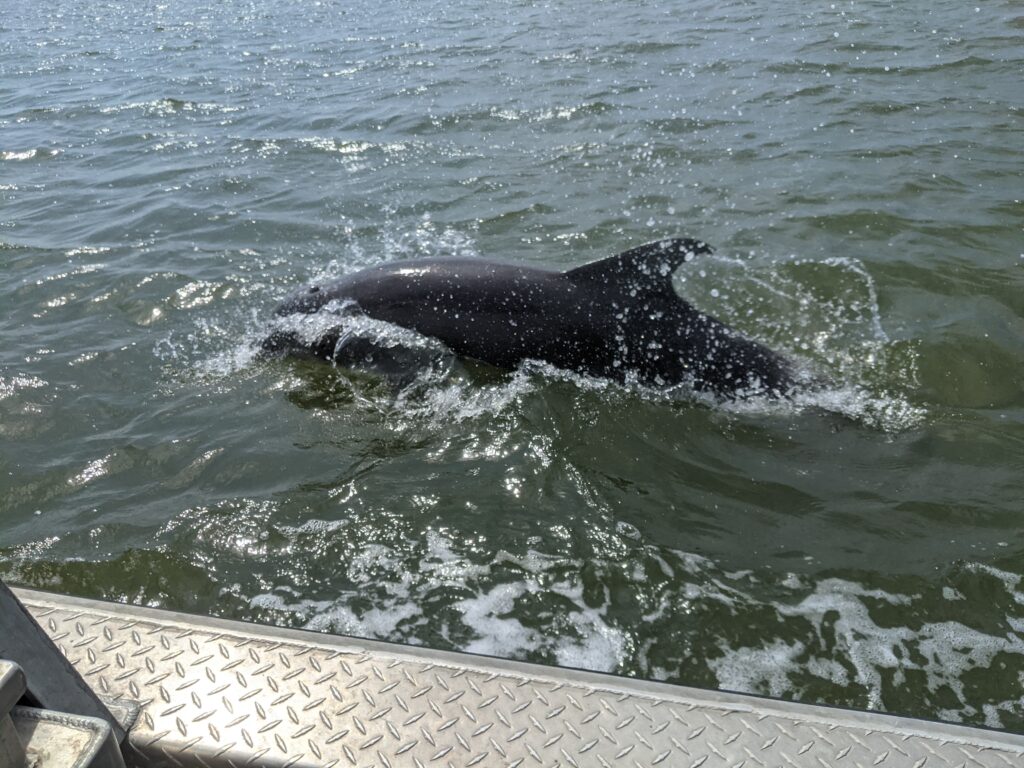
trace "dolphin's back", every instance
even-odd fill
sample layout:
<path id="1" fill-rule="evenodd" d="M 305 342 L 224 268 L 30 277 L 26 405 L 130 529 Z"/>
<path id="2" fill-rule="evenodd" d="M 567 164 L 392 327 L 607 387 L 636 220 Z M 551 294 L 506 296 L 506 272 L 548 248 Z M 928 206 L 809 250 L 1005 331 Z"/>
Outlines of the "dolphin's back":
<path id="1" fill-rule="evenodd" d="M 313 285 L 289 298 L 278 308 L 278 315 L 319 312 L 334 303 L 438 339 L 457 354 L 511 369 L 527 358 L 542 360 L 562 368 L 623 381 L 632 378 L 655 384 L 674 384 L 689 379 L 697 387 L 728 395 L 747 390 L 784 394 L 794 385 L 788 361 L 765 347 L 743 337 L 719 321 L 694 309 L 675 292 L 672 276 L 680 264 L 711 250 L 704 242 L 687 239 L 671 239 L 640 246 L 613 257 L 562 272 L 478 259 L 431 259 L 397 262 L 361 271 L 323 285 Z"/>
<path id="2" fill-rule="evenodd" d="M 605 370 L 608 344 L 604 313 L 594 311 L 592 298 L 561 273 L 522 265 L 474 259 L 426 259 L 389 264 L 352 274 L 322 286 L 313 286 L 283 302 L 277 314 L 314 313 L 332 302 L 352 302 L 368 316 L 396 324 L 439 339 L 459 355 L 478 359 L 502 367 L 512 367 L 529 358 L 545 360 L 559 366 L 596 372 Z"/>

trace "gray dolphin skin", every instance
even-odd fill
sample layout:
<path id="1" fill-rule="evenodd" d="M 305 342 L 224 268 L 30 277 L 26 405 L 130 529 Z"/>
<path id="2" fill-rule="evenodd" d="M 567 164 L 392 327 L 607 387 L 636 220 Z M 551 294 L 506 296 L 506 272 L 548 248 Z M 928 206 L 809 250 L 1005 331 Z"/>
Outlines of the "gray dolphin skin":
<path id="1" fill-rule="evenodd" d="M 712 250 L 699 240 L 677 238 L 654 242 L 564 272 L 478 259 L 428 259 L 394 262 L 348 275 L 327 284 L 308 286 L 285 300 L 276 310 L 279 316 L 326 311 L 358 312 L 438 339 L 454 353 L 510 370 L 526 359 L 545 361 L 557 367 L 593 376 L 660 386 L 690 382 L 695 389 L 727 397 L 755 395 L 785 396 L 795 385 L 790 363 L 779 354 L 744 337 L 716 319 L 693 308 L 673 288 L 673 274 L 682 263 Z M 278 332 L 264 342 L 265 351 L 301 351 L 341 363 L 344 331 L 325 332 L 312 343 L 301 343 L 294 333 Z"/>

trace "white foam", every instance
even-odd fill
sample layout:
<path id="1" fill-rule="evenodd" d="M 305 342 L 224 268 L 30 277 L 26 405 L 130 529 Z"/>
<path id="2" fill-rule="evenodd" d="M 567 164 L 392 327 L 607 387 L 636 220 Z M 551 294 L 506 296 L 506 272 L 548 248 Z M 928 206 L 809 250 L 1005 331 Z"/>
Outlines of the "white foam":
<path id="1" fill-rule="evenodd" d="M 0 151 L 0 160 L 7 161 L 20 161 L 32 159 L 41 154 L 48 154 L 47 150 L 34 149 L 22 150 L 19 151 L 11 150 Z M 56 151 L 52 151 L 52 154 L 56 154 Z"/>
<path id="2" fill-rule="evenodd" d="M 549 574 L 570 564 L 577 570 L 583 563 L 534 551 L 518 557 L 501 551 L 491 563 L 478 564 L 459 551 L 453 538 L 444 531 L 428 530 L 422 545 L 418 569 L 409 570 L 406 556 L 383 544 L 369 544 L 354 552 L 343 564 L 348 581 L 375 589 L 377 604 L 367 610 L 355 610 L 360 595 L 346 591 L 329 601 L 299 599 L 279 588 L 249 599 L 253 609 L 292 612 L 309 629 L 413 642 L 409 629 L 425 621 L 422 612 L 423 597 L 439 587 L 456 587 L 472 594 L 452 603 L 463 625 L 476 636 L 461 646 L 467 652 L 497 656 L 523 658 L 538 653 L 551 655 L 560 665 L 611 672 L 625 663 L 630 634 L 607 621 L 608 594 L 600 606 L 587 605 L 581 584 L 571 578 L 547 582 Z M 559 595 L 566 610 L 551 618 L 560 628 L 558 632 L 542 631 L 526 626 L 516 614 L 519 599 L 540 593 Z M 298 534 L 331 535 L 340 525 L 323 521 L 309 521 L 298 527 L 280 529 L 290 537 Z M 523 577 L 512 582 L 489 583 L 494 564 L 514 564 L 521 569 Z"/>
<path id="3" fill-rule="evenodd" d="M 1024 616 L 1006 616 L 1010 630 L 1005 636 L 991 635 L 954 620 L 893 625 L 876 617 L 880 605 L 891 615 L 912 614 L 920 595 L 894 593 L 834 577 L 815 582 L 807 576 L 784 575 L 771 587 L 787 590 L 794 599 L 763 602 L 751 590 L 764 576 L 748 570 L 725 573 L 706 557 L 684 552 L 667 552 L 645 547 L 646 568 L 633 567 L 634 584 L 653 598 L 643 620 L 647 626 L 674 621 L 681 612 L 698 616 L 716 602 L 735 615 L 772 610 L 780 620 L 779 634 L 747 646 L 723 637 L 717 643 L 721 655 L 705 662 L 723 688 L 781 697 L 800 696 L 811 679 L 865 693 L 858 707 L 885 708 L 884 694 L 892 687 L 912 683 L 941 701 L 955 700 L 936 713 L 950 720 L 982 719 L 990 725 L 1000 724 L 1004 716 L 1020 717 L 1024 700 L 977 701 L 977 694 L 967 687 L 973 670 L 989 670 L 1005 655 L 1024 656 Z M 417 629 L 432 623 L 423 608 L 443 592 L 458 619 L 430 629 L 464 651 L 501 657 L 550 659 L 560 665 L 609 672 L 638 668 L 654 678 L 677 678 L 680 671 L 652 665 L 648 656 L 656 647 L 659 660 L 671 655 L 662 638 L 641 639 L 634 629 L 611 617 L 611 598 L 607 590 L 595 600 L 578 579 L 584 561 L 532 549 L 523 554 L 499 551 L 488 561 L 480 562 L 446 529 L 428 529 L 422 542 L 404 542 L 400 551 L 379 541 L 362 546 L 343 562 L 345 579 L 356 586 L 327 599 L 304 599 L 292 589 L 279 587 L 250 599 L 253 609 L 290 612 L 309 629 L 418 643 Z M 310 520 L 297 527 L 279 529 L 287 536 L 336 537 L 350 522 Z M 989 574 L 1015 597 L 1022 577 L 983 564 L 967 564 L 968 568 Z M 672 584 L 639 576 L 653 568 L 666 574 Z M 551 605 L 540 614 L 527 613 L 527 606 Z"/>
<path id="4" fill-rule="evenodd" d="M 739 692 L 757 692 L 778 698 L 793 690 L 788 675 L 796 666 L 796 658 L 806 649 L 800 641 L 791 645 L 777 639 L 760 648 L 744 648 L 734 649 L 721 645 L 723 654 L 719 659 L 708 659 L 708 665 L 716 675 L 722 689 Z"/>
<path id="5" fill-rule="evenodd" d="M 490 565 L 480 565 L 472 563 L 468 558 L 455 552 L 452 541 L 439 532 L 428 528 L 426 544 L 426 555 L 420 562 L 420 572 L 427 576 L 431 586 L 440 585 L 466 585 L 472 580 L 478 580 L 490 574 Z"/>
<path id="6" fill-rule="evenodd" d="M 537 576 L 554 569 L 567 567 L 575 571 L 582 566 L 582 561 L 544 553 L 529 548 L 524 556 L 515 555 L 503 550 L 496 553 L 494 564 L 511 563 L 517 566 L 527 573 Z"/>
<path id="7" fill-rule="evenodd" d="M 1019 585 L 1024 577 L 1020 575 L 996 568 L 987 564 L 971 562 L 965 566 L 968 571 L 985 573 L 994 577 L 1003 583 L 1006 590 L 1017 603 L 1024 604 L 1024 593 L 1018 590 Z"/>
<path id="8" fill-rule="evenodd" d="M 461 613 L 463 622 L 478 635 L 464 647 L 467 652 L 504 657 L 522 657 L 537 651 L 552 653 L 559 665 L 606 672 L 615 671 L 624 661 L 628 637 L 626 632 L 608 624 L 605 618 L 606 605 L 596 609 L 587 606 L 582 598 L 582 585 L 559 581 L 546 589 L 568 599 L 573 607 L 559 633 L 541 632 L 525 626 L 520 620 L 508 615 L 515 610 L 517 600 L 525 595 L 543 591 L 539 585 L 531 581 L 499 584 L 472 597 L 457 601 L 456 606 Z"/>
<path id="9" fill-rule="evenodd" d="M 627 636 L 625 632 L 610 626 L 596 616 L 584 614 L 574 620 L 583 639 L 576 641 L 564 639 L 555 647 L 555 654 L 558 665 L 594 671 L 615 672 L 624 662 Z"/>
<path id="10" fill-rule="evenodd" d="M 362 586 L 377 588 L 377 604 L 357 613 L 353 606 L 365 595 L 359 591 L 343 591 L 332 600 L 293 599 L 280 593 L 295 591 L 281 586 L 273 592 L 258 594 L 249 600 L 250 606 L 257 609 L 269 609 L 291 613 L 308 629 L 377 639 L 399 639 L 405 642 L 415 642 L 416 638 L 409 635 L 410 620 L 422 616 L 422 611 L 414 594 L 416 575 L 407 572 L 402 557 L 390 547 L 382 544 L 368 544 L 346 558 L 344 566 L 348 580 Z M 300 531 L 307 534 L 329 535 L 340 527 L 342 523 L 314 520 L 295 528 L 282 527 L 280 531 L 293 536 Z M 387 575 L 398 575 L 390 580 Z"/>
<path id="11" fill-rule="evenodd" d="M 583 597 L 583 586 L 578 583 L 559 582 L 551 586 L 552 591 L 570 600 L 574 606 L 570 619 L 574 632 L 562 634 L 553 643 L 556 660 L 559 665 L 598 671 L 611 672 L 617 669 L 626 661 L 625 654 L 629 638 L 626 632 L 608 623 L 606 616 L 609 600 L 606 587 L 605 601 L 600 608 L 589 607 Z"/>
<path id="12" fill-rule="evenodd" d="M 471 598 L 466 598 L 457 602 L 454 607 L 462 614 L 462 622 L 475 631 L 477 638 L 469 642 L 463 649 L 468 652 L 501 657 L 520 657 L 541 645 L 541 637 L 538 632 L 524 626 L 518 619 L 503 615 L 511 612 L 517 599 L 531 590 L 531 585 L 524 582 L 500 584 Z"/>
<path id="13" fill-rule="evenodd" d="M 399 624 L 420 614 L 419 607 L 409 603 L 400 603 L 385 607 L 374 607 L 357 616 L 345 600 L 341 600 L 325 607 L 318 603 L 316 613 L 304 626 L 307 630 L 326 631 L 368 638 L 390 638 L 398 632 Z"/>
<path id="14" fill-rule="evenodd" d="M 803 408 L 815 407 L 842 415 L 850 419 L 886 432 L 896 433 L 906 431 L 920 426 L 927 416 L 927 408 L 911 403 L 907 397 L 893 392 L 874 394 L 858 385 L 849 385 L 795 393 L 793 400 L 795 404 Z"/>
<path id="15" fill-rule="evenodd" d="M 905 682 L 907 670 L 923 671 L 928 691 L 935 693 L 941 689 L 952 691 L 962 707 L 941 712 L 943 719 L 959 720 L 976 712 L 965 690 L 964 677 L 973 669 L 989 669 L 998 654 L 1024 655 L 1024 639 L 1012 634 L 1003 637 L 986 634 L 955 621 L 924 623 L 920 628 L 881 626 L 872 618 L 868 600 L 881 600 L 892 605 L 909 606 L 920 596 L 893 594 L 834 578 L 817 583 L 814 591 L 796 604 L 772 603 L 780 616 L 806 619 L 812 626 L 817 639 L 810 648 L 827 648 L 831 656 L 805 655 L 809 647 L 801 640 L 771 639 L 759 647 L 722 647 L 722 657 L 708 662 L 723 688 L 778 696 L 795 690 L 793 675 L 818 677 L 836 685 L 849 685 L 849 672 L 839 659 L 845 659 L 854 669 L 853 679 L 868 690 L 867 708 L 883 707 L 883 671 L 888 671 L 895 686 Z M 1017 712 L 1021 702 L 1009 701 L 991 705 L 986 711 L 986 722 L 998 722 L 998 711 Z M 1021 578 L 1001 571 L 1008 586 L 1016 585 Z"/>

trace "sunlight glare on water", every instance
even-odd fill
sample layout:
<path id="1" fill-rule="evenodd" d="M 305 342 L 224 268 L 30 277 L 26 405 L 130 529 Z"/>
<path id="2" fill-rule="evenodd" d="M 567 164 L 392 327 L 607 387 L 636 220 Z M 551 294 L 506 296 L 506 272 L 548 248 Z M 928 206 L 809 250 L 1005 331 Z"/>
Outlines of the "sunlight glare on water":
<path id="1" fill-rule="evenodd" d="M 1020 9 L 1013 3 L 661 3 L 331 2 L 132 3 L 104 0 L 51 4 L 9 0 L 0 19 L 0 463 L 0 576 L 15 583 L 140 604 L 756 693 L 1024 731 L 1024 545 L 1019 534 L 1024 510 L 1024 320 Z M 719 400 L 688 388 L 613 384 L 531 361 L 508 373 L 444 354 L 433 341 L 367 318 L 274 317 L 274 308 L 289 292 L 371 266 L 426 257 L 490 258 L 561 270 L 674 235 L 701 238 L 716 247 L 674 275 L 681 297 L 794 361 L 808 385 L 790 399 Z M 261 354 L 260 345 L 274 327 L 312 336 L 338 327 L 430 360 L 409 378 Z"/>

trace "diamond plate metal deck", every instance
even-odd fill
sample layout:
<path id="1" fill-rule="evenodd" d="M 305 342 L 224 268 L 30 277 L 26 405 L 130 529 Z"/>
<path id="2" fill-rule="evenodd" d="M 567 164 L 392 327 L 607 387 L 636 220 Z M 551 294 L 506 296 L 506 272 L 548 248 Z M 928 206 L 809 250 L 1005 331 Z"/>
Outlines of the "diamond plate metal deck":
<path id="1" fill-rule="evenodd" d="M 173 613 L 23 590 L 16 593 L 77 669 L 103 697 L 134 699 L 142 712 L 129 734 L 128 759 L 144 766 L 333 766 L 360 768 L 509 766 L 665 766 L 693 768 L 969 767 L 1020 768 L 1024 765 L 1024 736 L 874 714 L 809 706 L 556 668 Z"/>

